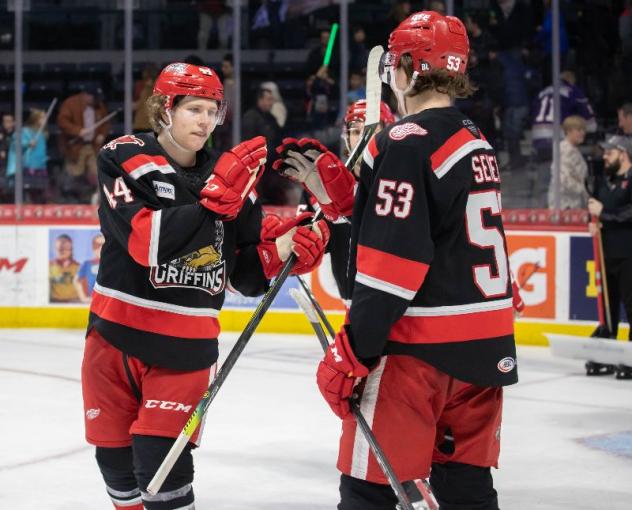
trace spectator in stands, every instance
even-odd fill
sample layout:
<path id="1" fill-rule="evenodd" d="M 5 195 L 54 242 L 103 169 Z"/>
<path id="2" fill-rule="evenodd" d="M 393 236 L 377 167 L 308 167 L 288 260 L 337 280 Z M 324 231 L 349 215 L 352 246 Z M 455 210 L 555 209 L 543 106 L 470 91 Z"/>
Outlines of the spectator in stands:
<path id="1" fill-rule="evenodd" d="M 99 232 L 92 240 L 93 258 L 84 261 L 81 265 L 73 280 L 73 284 L 78 295 L 79 299 L 82 303 L 90 303 L 93 289 L 96 279 L 100 261 L 101 250 L 105 242 L 104 236 Z"/>
<path id="2" fill-rule="evenodd" d="M 306 75 L 311 76 L 316 75 L 320 72 L 324 62 L 324 58 L 328 44 L 331 31 L 328 29 L 325 30 L 321 30 L 319 38 L 319 45 L 311 50 L 308 56 L 306 68 Z M 330 76 L 337 76 L 340 67 L 338 53 L 336 49 L 338 45 L 338 38 L 337 36 L 328 71 Z"/>
<path id="3" fill-rule="evenodd" d="M 0 176 L 4 176 L 6 172 L 7 161 L 10 143 L 15 127 L 15 117 L 10 113 L 2 113 L 0 129 Z"/>
<path id="4" fill-rule="evenodd" d="M 216 127 L 212 134 L 213 144 L 214 148 L 223 152 L 234 146 L 238 141 L 233 142 L 232 137 L 234 105 L 236 101 L 235 92 L 235 85 L 233 59 L 232 53 L 229 53 L 224 55 L 221 65 L 222 82 L 224 87 L 224 99 L 226 102 L 226 111 L 224 121 L 222 124 Z"/>
<path id="5" fill-rule="evenodd" d="M 280 129 L 283 129 L 287 121 L 287 117 L 288 113 L 282 97 L 280 93 L 278 85 L 272 81 L 267 81 L 260 85 L 261 89 L 269 91 L 272 94 L 273 102 L 270 112 L 275 119 Z"/>
<path id="6" fill-rule="evenodd" d="M 428 6 L 427 10 L 434 11 L 441 13 L 442 15 L 446 15 L 447 13 L 445 2 L 441 0 L 431 0 L 428 2 Z"/>
<path id="7" fill-rule="evenodd" d="M 527 3 L 520 0 L 496 0 L 490 14 L 489 27 L 492 34 L 496 39 L 500 48 L 504 51 L 515 49 L 522 51 L 532 39 L 531 35 L 533 30 L 531 9 Z"/>
<path id="8" fill-rule="evenodd" d="M 198 50 L 204 50 L 208 49 L 208 44 L 211 33 L 216 34 L 218 46 L 220 48 L 228 48 L 230 40 L 232 36 L 232 18 L 231 14 L 232 2 L 224 0 L 198 0 L 195 2 L 199 13 L 199 25 L 197 37 L 198 46 Z"/>
<path id="9" fill-rule="evenodd" d="M 467 29 L 470 43 L 470 57 L 468 63 L 470 80 L 476 85 L 477 89 L 471 97 L 457 100 L 458 107 L 467 114 L 483 132 L 490 143 L 496 148 L 497 144 L 497 136 L 495 124 L 495 117 L 502 100 L 502 88 L 503 68 L 497 58 L 496 43 L 489 31 L 483 28 L 486 22 L 485 17 L 476 13 L 470 13 L 465 16 L 465 25 Z"/>
<path id="10" fill-rule="evenodd" d="M 367 63 L 369 51 L 366 44 L 366 33 L 363 27 L 359 26 L 355 26 L 352 30 L 352 38 L 349 44 L 349 68 L 352 72 L 354 71 L 364 73 Z"/>
<path id="11" fill-rule="evenodd" d="M 308 78 L 307 85 L 307 94 L 308 98 L 307 109 L 307 116 L 312 129 L 316 130 L 321 129 L 331 124 L 330 113 L 333 107 L 332 102 L 335 92 L 335 80 L 330 76 L 328 67 L 322 66 L 315 75 Z"/>
<path id="12" fill-rule="evenodd" d="M 632 102 L 627 102 L 622 105 L 618 110 L 618 126 L 622 134 L 628 136 L 632 136 Z"/>
<path id="13" fill-rule="evenodd" d="M 110 131 L 110 126 L 109 122 L 98 124 L 108 113 L 103 100 L 101 88 L 88 88 L 64 100 L 60 107 L 57 119 L 57 123 L 60 130 L 60 149 L 64 158 L 65 182 L 61 185 L 65 194 L 73 195 L 80 201 L 87 201 L 94 192 L 97 184 L 96 168 L 96 155 Z"/>
<path id="14" fill-rule="evenodd" d="M 55 257 L 49 263 L 49 294 L 50 302 L 76 302 L 79 298 L 73 282 L 79 268 L 79 264 L 73 257 L 73 242 L 71 237 L 66 234 L 61 234 L 54 241 Z"/>
<path id="15" fill-rule="evenodd" d="M 141 79 L 136 82 L 134 88 L 134 103 L 133 132 L 143 132 L 151 130 L 146 102 L 148 98 L 152 95 L 153 87 L 158 71 L 155 65 L 150 63 L 143 67 Z"/>
<path id="16" fill-rule="evenodd" d="M 548 86 L 540 92 L 533 102 L 532 109 L 532 139 L 537 161 L 549 161 L 553 158 L 551 151 L 554 125 L 553 120 L 553 86 Z M 593 110 L 582 89 L 577 86 L 575 75 L 572 71 L 566 70 L 561 73 L 560 99 L 561 121 L 572 115 L 579 115 L 585 119 L 587 132 L 592 133 L 596 131 L 597 125 Z"/>
<path id="17" fill-rule="evenodd" d="M 548 83 L 552 80 L 551 75 L 552 43 L 552 34 L 553 28 L 551 0 L 544 0 L 545 13 L 542 25 L 536 28 L 535 41 L 536 46 L 542 53 L 542 65 L 541 70 L 544 83 Z M 561 66 L 564 67 L 566 62 L 566 57 L 569 50 L 569 43 L 568 36 L 564 14 L 564 10 L 560 8 L 559 27 L 559 34 L 560 56 Z"/>
<path id="18" fill-rule="evenodd" d="M 349 89 L 347 93 L 347 103 L 350 104 L 355 102 L 366 98 L 365 76 L 364 72 L 351 70 L 349 74 Z"/>
<path id="19" fill-rule="evenodd" d="M 586 121 L 582 116 L 572 115 L 565 119 L 562 125 L 564 138 L 560 143 L 560 209 L 571 209 L 586 208 L 588 197 L 585 184 L 588 173 L 588 168 L 587 164 L 578 148 L 584 141 L 586 134 Z M 551 182 L 548 193 L 548 202 L 549 208 L 555 208 L 554 185 L 554 173 L 551 171 Z"/>
<path id="20" fill-rule="evenodd" d="M 242 138 L 249 139 L 260 135 L 266 137 L 269 148 L 268 150 L 269 154 L 274 154 L 274 148 L 278 145 L 280 132 L 279 126 L 274 116 L 270 113 L 274 103 L 274 98 L 271 91 L 260 86 L 257 90 L 256 103 L 254 107 L 245 112 L 242 122 Z"/>
<path id="21" fill-rule="evenodd" d="M 32 109 L 22 131 L 21 141 L 23 177 L 25 185 L 25 201 L 31 203 L 44 203 L 44 195 L 47 185 L 47 159 L 46 134 L 44 130 L 46 118 L 46 112 L 38 109 Z M 14 188 L 15 184 L 16 162 L 16 150 L 15 137 L 12 137 L 9 149 L 6 174 L 8 188 Z"/>
<path id="22" fill-rule="evenodd" d="M 380 32 L 380 39 L 372 42 L 383 45 L 388 41 L 390 33 L 403 21 L 410 15 L 412 14 L 412 6 L 410 0 L 393 0 L 391 8 L 384 24 L 379 26 L 383 29 Z"/>
<path id="23" fill-rule="evenodd" d="M 512 169 L 518 169 L 524 166 L 526 159 L 522 154 L 520 144 L 529 111 L 529 99 L 527 82 L 528 70 L 523 61 L 521 52 L 516 50 L 498 52 L 498 60 L 503 67 L 502 78 L 502 131 L 507 151 L 509 155 L 509 164 Z"/>

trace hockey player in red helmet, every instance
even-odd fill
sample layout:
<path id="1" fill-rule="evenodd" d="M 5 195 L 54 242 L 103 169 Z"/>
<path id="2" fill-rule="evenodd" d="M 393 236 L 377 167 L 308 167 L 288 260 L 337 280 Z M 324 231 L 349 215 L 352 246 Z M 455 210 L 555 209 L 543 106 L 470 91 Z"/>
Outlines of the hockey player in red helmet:
<path id="1" fill-rule="evenodd" d="M 343 421 L 338 464 L 341 475 L 339 510 L 396 509 L 397 500 L 350 412 L 348 399 L 356 393 L 363 413 L 400 480 L 407 486 L 422 483 L 427 477 L 441 510 L 473 509 L 495 510 L 499 507 L 490 468 L 498 464 L 503 386 L 517 382 L 516 356 L 513 329 L 512 294 L 506 243 L 501 219 L 500 176 L 494 151 L 476 125 L 451 105 L 454 98 L 471 94 L 466 69 L 469 46 L 465 28 L 459 19 L 429 11 L 412 14 L 392 32 L 380 66 L 380 75 L 397 96 L 401 119 L 374 136 L 365 150 L 354 204 L 348 277 L 352 287 L 348 319 L 317 369 L 317 385 L 330 407 Z"/>
<path id="2" fill-rule="evenodd" d="M 344 144 L 344 152 L 346 158 L 360 140 L 365 123 L 366 113 L 366 100 L 360 100 L 349 105 L 344 117 L 343 131 L 342 136 Z M 395 118 L 389 106 L 385 102 L 380 102 L 380 123 L 376 131 L 376 133 L 385 127 L 395 122 Z M 354 173 L 358 178 L 361 163 L 361 159 L 359 159 L 354 168 Z"/>
<path id="3" fill-rule="evenodd" d="M 157 495 L 149 495 L 145 489 L 208 386 L 217 364 L 219 327 L 218 316 L 228 287 L 250 297 L 263 294 L 292 251 L 297 255 L 294 274 L 311 271 L 321 260 L 328 237 L 327 223 L 320 221 L 313 229 L 300 225 L 310 214 L 284 221 L 274 216 L 265 217 L 253 191 L 266 163 L 266 140 L 262 137 L 247 140 L 218 157 L 205 147 L 210 134 L 222 120 L 225 110 L 222 84 L 211 68 L 181 63 L 169 64 L 158 77 L 148 107 L 153 132 L 122 136 L 103 146 L 97 160 L 101 201 L 99 216 L 105 240 L 92 299 L 82 370 L 86 439 L 96 447 L 96 459 L 114 507 L 120 510 L 166 510 L 194 508 L 192 448 L 200 441 L 198 430 L 173 467 Z"/>
<path id="4" fill-rule="evenodd" d="M 315 210 L 322 209 L 327 219 L 331 234 L 328 247 L 333 274 L 340 296 L 346 303 L 349 298 L 347 276 L 347 265 L 350 236 L 350 225 L 347 219 L 351 214 L 356 181 L 340 159 L 319 142 L 313 139 L 304 138 L 299 140 L 287 137 L 277 149 L 281 157 L 275 163 L 273 167 L 287 177 L 302 184 L 305 189 L 307 205 Z M 366 100 L 360 100 L 350 104 L 345 115 L 342 135 L 345 145 L 345 156 L 347 156 L 359 141 L 366 115 Z M 380 106 L 380 124 L 377 131 L 393 123 L 395 119 L 389 107 L 383 101 Z M 353 169 L 356 179 L 359 175 L 361 159 Z"/>

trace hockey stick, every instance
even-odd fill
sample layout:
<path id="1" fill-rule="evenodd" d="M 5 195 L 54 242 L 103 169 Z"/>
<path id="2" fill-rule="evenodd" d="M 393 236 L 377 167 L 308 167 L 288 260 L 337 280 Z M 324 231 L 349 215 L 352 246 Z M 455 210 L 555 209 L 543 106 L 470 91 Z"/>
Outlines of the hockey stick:
<path id="1" fill-rule="evenodd" d="M 595 277 L 597 285 L 598 297 L 598 315 L 600 324 L 607 327 L 609 336 L 613 335 L 612 322 L 610 312 L 610 308 L 607 279 L 601 232 L 601 228 L 597 218 L 593 217 L 592 221 L 596 229 L 595 235 L 593 237 L 593 246 L 595 258 Z"/>
<path id="2" fill-rule="evenodd" d="M 147 487 L 147 492 L 152 495 L 157 494 L 173 466 L 200 424 L 210 405 L 250 339 L 291 271 L 296 261 L 296 257 L 293 253 L 286 262 L 273 284 L 264 295 L 248 323 L 205 393 L 169 451 Z"/>
<path id="3" fill-rule="evenodd" d="M 292 254 L 283 267 L 273 284 L 263 297 L 245 328 L 217 374 L 190 417 L 147 487 L 147 492 L 153 495 L 157 494 L 172 468 L 202 420 L 209 406 L 247 344 L 293 267 L 296 257 Z M 322 212 L 318 212 L 313 219 L 313 223 L 322 218 Z M 347 160 L 347 169 L 351 168 Z M 368 143 L 369 137 L 364 144 Z"/>
<path id="4" fill-rule="evenodd" d="M 324 311 L 307 285 L 304 280 L 300 275 L 296 275 L 296 278 L 304 291 L 316 312 L 320 320 L 327 330 L 329 334 L 332 338 L 335 337 L 335 331 L 331 324 L 327 319 Z M 290 293 L 296 302 L 297 298 L 294 297 L 294 293 L 290 291 Z"/>
<path id="5" fill-rule="evenodd" d="M 425 482 L 420 480 L 414 480 L 410 488 L 415 498 L 413 502 L 406 490 L 399 480 L 361 411 L 358 401 L 354 398 L 350 398 L 349 402 L 351 411 L 377 462 L 392 488 L 399 502 L 398 510 L 438 510 L 438 506 Z M 330 345 L 319 319 L 316 310 L 320 310 L 322 321 L 330 332 L 334 330 L 311 292 L 306 291 L 306 295 L 309 301 L 296 289 L 290 289 L 289 293 L 303 311 L 314 330 L 323 350 L 326 351 Z M 412 505 L 419 502 L 422 506 Z"/>
<path id="6" fill-rule="evenodd" d="M 382 46 L 373 46 L 370 52 L 367 60 L 366 83 L 366 111 L 365 122 L 361 138 L 359 142 L 351 152 L 346 164 L 347 169 L 352 170 L 363 151 L 378 127 L 380 119 L 380 107 L 382 83 L 379 76 L 379 64 L 381 57 L 384 52 Z"/>

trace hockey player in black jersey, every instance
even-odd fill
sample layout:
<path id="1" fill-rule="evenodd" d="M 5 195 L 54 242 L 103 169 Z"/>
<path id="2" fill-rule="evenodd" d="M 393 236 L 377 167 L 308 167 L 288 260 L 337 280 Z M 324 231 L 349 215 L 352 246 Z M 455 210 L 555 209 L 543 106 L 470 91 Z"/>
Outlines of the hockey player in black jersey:
<path id="1" fill-rule="evenodd" d="M 147 103 L 154 132 L 119 137 L 103 147 L 98 156 L 99 191 L 102 199 L 98 215 L 105 240 L 91 305 L 82 370 L 86 439 L 96 447 L 96 458 L 115 508 L 129 510 L 194 509 L 192 443 L 179 458 L 157 495 L 146 494 L 144 490 L 208 386 L 218 356 L 219 314 L 227 288 L 249 296 L 261 295 L 268 287 L 268 280 L 277 274 L 292 251 L 297 255 L 294 274 L 311 271 L 321 260 L 329 235 L 324 220 L 311 227 L 300 226 L 309 214 L 285 221 L 275 216 L 264 217 L 253 191 L 266 163 L 266 140 L 262 137 L 247 140 L 217 158 L 205 148 L 208 137 L 223 118 L 225 107 L 222 84 L 213 69 L 175 62 L 163 69 Z"/>
<path id="2" fill-rule="evenodd" d="M 431 12 L 417 12 L 402 22 L 392 33 L 380 66 L 380 75 L 396 94 L 402 119 L 373 137 L 365 150 L 353 209 L 349 280 L 353 284 L 348 323 L 341 329 L 317 371 L 318 387 L 333 411 L 344 420 L 338 463 L 341 475 L 339 510 L 394 510 L 397 500 L 349 411 L 348 398 L 358 392 L 361 409 L 401 482 L 429 478 L 441 510 L 495 510 L 499 507 L 490 468 L 498 464 L 503 386 L 517 382 L 511 286 L 506 244 L 501 218 L 500 177 L 494 151 L 478 128 L 452 105 L 452 99 L 472 93 L 466 73 L 469 44 L 465 28 L 458 18 Z"/>

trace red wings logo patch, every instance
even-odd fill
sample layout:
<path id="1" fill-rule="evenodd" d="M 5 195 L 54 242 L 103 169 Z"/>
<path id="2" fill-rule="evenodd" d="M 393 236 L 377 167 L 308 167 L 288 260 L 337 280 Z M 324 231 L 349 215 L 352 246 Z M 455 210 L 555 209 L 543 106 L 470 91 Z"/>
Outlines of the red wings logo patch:
<path id="1" fill-rule="evenodd" d="M 144 146 L 145 142 L 133 135 L 125 135 L 111 141 L 103 146 L 104 149 L 108 149 L 113 150 L 115 149 L 117 145 L 128 144 L 136 144 L 140 146 Z"/>
<path id="2" fill-rule="evenodd" d="M 408 122 L 394 127 L 390 130 L 389 135 L 390 138 L 396 141 L 402 140 L 408 136 L 412 135 L 423 136 L 429 133 L 427 130 L 412 122 Z"/>

